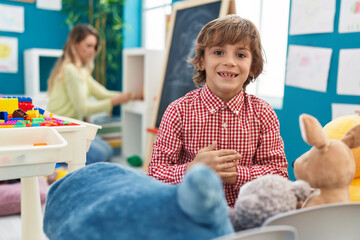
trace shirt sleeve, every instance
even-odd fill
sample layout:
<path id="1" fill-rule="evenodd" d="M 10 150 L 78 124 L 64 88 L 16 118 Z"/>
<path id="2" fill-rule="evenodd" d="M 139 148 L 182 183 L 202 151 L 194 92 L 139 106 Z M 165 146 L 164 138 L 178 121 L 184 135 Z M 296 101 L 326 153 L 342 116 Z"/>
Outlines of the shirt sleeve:
<path id="1" fill-rule="evenodd" d="M 64 73 L 64 80 L 69 98 L 76 110 L 80 116 L 89 116 L 89 115 L 106 111 L 111 111 L 112 107 L 111 103 L 110 98 L 105 98 L 101 100 L 92 102 L 89 101 L 88 96 L 87 88 L 86 84 L 92 81 L 87 81 L 86 76 L 81 74 L 80 70 L 78 70 L 75 66 L 71 65 L 66 65 Z M 90 83 L 89 89 L 93 88 L 93 83 Z"/>
<path id="2" fill-rule="evenodd" d="M 183 146 L 183 143 L 181 139 L 181 119 L 179 113 L 174 106 L 170 105 L 165 112 L 163 116 L 155 142 L 153 146 L 153 151 L 148 170 L 148 175 L 153 177 L 166 183 L 176 184 L 180 183 L 185 173 L 187 164 L 182 164 L 178 165 L 178 161 L 181 150 Z"/>
<path id="3" fill-rule="evenodd" d="M 102 85 L 98 82 L 90 75 L 88 78 L 88 85 L 90 93 L 93 96 L 98 100 L 110 98 L 116 95 L 122 93 L 118 91 L 112 91 L 107 89 Z"/>
<path id="4" fill-rule="evenodd" d="M 276 174 L 288 178 L 288 173 L 287 169 L 288 165 L 285 154 L 284 149 L 284 144 L 282 139 L 280 135 L 280 128 L 279 121 L 277 117 L 275 112 L 269 104 L 263 104 L 260 110 L 260 115 L 261 129 L 260 136 L 256 153 L 253 159 L 253 165 L 249 167 L 241 166 L 237 166 L 238 176 L 237 181 L 235 185 L 235 189 L 239 189 L 241 185 L 258 177 L 262 175 L 269 174 Z"/>

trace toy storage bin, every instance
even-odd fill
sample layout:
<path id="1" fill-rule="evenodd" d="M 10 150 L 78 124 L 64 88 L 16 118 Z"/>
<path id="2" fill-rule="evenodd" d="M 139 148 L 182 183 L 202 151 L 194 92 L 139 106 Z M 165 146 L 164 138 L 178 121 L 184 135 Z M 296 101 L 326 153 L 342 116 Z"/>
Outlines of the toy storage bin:
<path id="1" fill-rule="evenodd" d="M 55 162 L 61 162 L 61 157 L 60 152 L 67 144 L 63 137 L 54 129 L 46 127 L 34 127 L 30 128 L 6 128 L 0 129 L 0 180 L 46 175 L 52 174 L 55 168 Z M 33 146 L 37 143 L 45 143 L 48 145 Z"/>
<path id="2" fill-rule="evenodd" d="M 85 125 L 86 129 L 86 151 L 88 151 L 90 147 L 91 143 L 94 139 L 98 130 L 102 128 L 101 126 L 85 122 L 75 119 L 67 117 L 55 115 L 52 117 L 67 121 L 75 123 L 81 125 Z M 55 129 L 57 129 L 61 131 L 63 127 L 59 127 Z"/>

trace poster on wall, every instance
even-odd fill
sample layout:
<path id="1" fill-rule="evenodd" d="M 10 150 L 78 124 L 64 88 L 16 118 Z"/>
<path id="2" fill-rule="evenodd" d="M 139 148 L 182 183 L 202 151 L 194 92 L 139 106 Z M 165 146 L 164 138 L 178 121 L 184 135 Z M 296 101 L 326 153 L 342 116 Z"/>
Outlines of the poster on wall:
<path id="1" fill-rule="evenodd" d="M 57 11 L 61 10 L 62 6 L 62 1 L 60 0 L 37 0 L 36 3 L 36 7 L 40 9 L 52 10 L 56 10 Z"/>
<path id="2" fill-rule="evenodd" d="M 311 0 L 293 0 L 291 4 L 291 10 L 290 27 L 289 34 L 292 35 L 322 33 L 334 32 L 334 21 L 336 6 L 336 0 L 319 0 L 315 1 Z"/>
<path id="3" fill-rule="evenodd" d="M 353 115 L 358 115 L 360 110 L 360 105 L 358 104 L 346 104 L 338 103 L 334 103 L 331 105 L 332 111 L 332 120 L 342 116 Z"/>
<path id="4" fill-rule="evenodd" d="M 340 9 L 339 26 L 339 30 L 338 28 L 339 33 L 358 32 L 360 32 L 360 1 L 358 0 L 342 0 L 341 3 Z"/>
<path id="5" fill-rule="evenodd" d="M 18 6 L 14 6 L 2 4 L 0 4 L 0 31 L 15 32 L 23 33 L 24 31 L 24 7 Z"/>
<path id="6" fill-rule="evenodd" d="M 0 72 L 13 73 L 17 73 L 18 69 L 18 40 L 17 38 L 9 37 L 0 37 Z"/>
<path id="7" fill-rule="evenodd" d="M 324 48 L 303 46 L 293 45 L 289 45 L 289 49 L 287 62 L 286 85 L 296 87 L 302 88 L 315 91 L 326 92 L 332 52 L 332 48 Z"/>
<path id="8" fill-rule="evenodd" d="M 351 95 L 360 96 L 360 67 L 359 69 L 360 61 L 360 49 L 341 49 L 339 53 L 338 75 L 337 80 L 337 94 L 347 95 Z"/>

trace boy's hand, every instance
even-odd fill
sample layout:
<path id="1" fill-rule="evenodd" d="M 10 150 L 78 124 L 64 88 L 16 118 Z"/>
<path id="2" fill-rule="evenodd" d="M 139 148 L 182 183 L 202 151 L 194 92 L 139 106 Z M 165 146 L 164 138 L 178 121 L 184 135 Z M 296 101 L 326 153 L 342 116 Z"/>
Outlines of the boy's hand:
<path id="1" fill-rule="evenodd" d="M 201 163 L 205 164 L 216 172 L 222 180 L 223 182 L 232 183 L 232 184 L 236 183 L 237 177 L 237 172 L 236 167 L 238 164 L 238 160 L 242 156 L 234 150 L 216 150 L 217 143 L 215 141 L 210 145 L 204 148 L 200 149 L 195 159 L 187 165 L 187 170 L 191 168 L 194 164 Z"/>

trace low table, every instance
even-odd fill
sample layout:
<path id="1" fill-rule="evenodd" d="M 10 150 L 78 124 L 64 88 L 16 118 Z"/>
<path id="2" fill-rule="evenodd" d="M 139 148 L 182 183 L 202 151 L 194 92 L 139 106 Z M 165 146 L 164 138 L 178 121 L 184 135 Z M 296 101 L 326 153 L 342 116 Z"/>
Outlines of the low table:
<path id="1" fill-rule="evenodd" d="M 21 206 L 22 240 L 28 240 L 32 239 L 37 240 L 44 239 L 42 227 L 42 216 L 38 180 L 38 176 L 42 176 L 51 175 L 54 171 L 56 162 L 66 162 L 68 165 L 68 171 L 72 172 L 86 165 L 86 154 L 92 141 L 95 137 L 97 131 L 101 126 L 87 123 L 73 119 L 57 116 L 53 117 L 79 124 L 75 125 L 54 127 L 9 128 L 4 128 L 0 129 L 1 138 L 0 141 L 0 180 L 21 178 Z"/>

